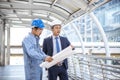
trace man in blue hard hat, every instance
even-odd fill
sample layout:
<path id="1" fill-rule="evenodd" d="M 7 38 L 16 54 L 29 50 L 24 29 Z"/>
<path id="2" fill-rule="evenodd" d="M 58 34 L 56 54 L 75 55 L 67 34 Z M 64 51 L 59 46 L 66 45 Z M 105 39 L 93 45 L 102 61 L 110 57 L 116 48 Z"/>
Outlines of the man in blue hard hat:
<path id="1" fill-rule="evenodd" d="M 32 28 L 31 33 L 28 34 L 28 36 L 26 36 L 22 42 L 23 49 L 24 55 L 24 59 L 25 75 L 25 80 L 42 80 L 42 68 L 38 65 L 40 64 L 44 61 L 52 62 L 50 61 L 54 60 L 49 56 L 46 55 L 41 49 L 39 43 L 39 37 L 41 34 L 43 30 L 44 26 L 44 24 L 41 19 L 35 19 L 34 21 L 33 19 L 31 26 L 32 24 Z"/>

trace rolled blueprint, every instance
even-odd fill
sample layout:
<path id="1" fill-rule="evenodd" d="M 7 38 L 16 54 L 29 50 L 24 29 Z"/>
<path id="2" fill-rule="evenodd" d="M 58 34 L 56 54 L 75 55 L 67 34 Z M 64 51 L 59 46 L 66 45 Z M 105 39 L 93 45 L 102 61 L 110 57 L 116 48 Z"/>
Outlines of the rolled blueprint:
<path id="1" fill-rule="evenodd" d="M 69 46 L 63 50 L 52 57 L 53 59 L 53 61 L 52 62 L 48 62 L 46 61 L 40 64 L 40 67 L 49 68 L 61 61 L 62 61 L 75 53 L 72 49 L 72 48 L 73 47 Z"/>

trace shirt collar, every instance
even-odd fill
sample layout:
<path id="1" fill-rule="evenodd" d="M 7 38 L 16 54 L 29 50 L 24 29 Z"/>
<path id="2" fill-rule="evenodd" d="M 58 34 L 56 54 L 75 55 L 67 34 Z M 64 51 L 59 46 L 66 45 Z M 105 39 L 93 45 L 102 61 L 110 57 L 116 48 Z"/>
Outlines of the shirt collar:
<path id="1" fill-rule="evenodd" d="M 36 38 L 39 39 L 40 39 L 40 37 L 33 35 L 35 34 L 29 33 L 30 36 L 31 34 L 31 36 Z"/>
<path id="2" fill-rule="evenodd" d="M 56 36 L 52 35 L 52 38 L 55 39 L 55 37 L 58 37 L 59 40 L 60 36 Z"/>

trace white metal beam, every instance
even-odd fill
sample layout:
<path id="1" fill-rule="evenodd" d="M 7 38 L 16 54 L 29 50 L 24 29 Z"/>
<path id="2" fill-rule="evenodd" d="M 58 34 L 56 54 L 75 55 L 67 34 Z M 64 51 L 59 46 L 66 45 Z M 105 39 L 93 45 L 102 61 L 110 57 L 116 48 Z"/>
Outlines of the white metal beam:
<path id="1" fill-rule="evenodd" d="M 84 14 L 92 12 L 94 10 L 97 8 L 101 6 L 104 4 L 112 0 L 105 0 L 102 2 L 98 4 L 94 5 L 92 3 L 93 3 L 97 1 L 94 1 L 89 4 L 85 3 L 86 2 L 81 0 L 81 2 L 83 2 L 83 4 L 81 3 L 82 4 L 82 7 L 80 9 L 72 13 L 71 15 L 68 17 L 68 20 L 64 22 L 65 24 L 77 18 L 79 18 L 80 16 L 84 15 Z M 83 4 L 85 4 L 83 5 Z"/>
<path id="2" fill-rule="evenodd" d="M 30 9 L 29 13 L 32 17 L 32 10 L 33 0 L 29 0 L 29 4 L 31 9 Z"/>
<path id="3" fill-rule="evenodd" d="M 72 23 L 70 24 L 74 27 L 73 28 L 75 31 L 78 37 L 78 38 L 80 41 L 82 48 L 82 53 L 85 54 L 86 54 L 85 49 L 85 47 L 81 36 L 79 32 L 74 23 Z"/>
<path id="4" fill-rule="evenodd" d="M 55 3 L 59 0 L 54 0 L 51 6 L 51 7 L 55 5 Z"/>
<path id="5" fill-rule="evenodd" d="M 19 17 L 20 18 L 30 19 L 39 18 L 52 22 L 53 20 L 50 18 L 45 17 L 41 16 L 31 16 L 21 15 L 17 15 L 18 17 L 14 17 L 8 16 L 1 17 L 1 19 L 5 19 L 14 18 L 18 18 Z"/>
<path id="6" fill-rule="evenodd" d="M 56 15 L 60 16 L 65 19 L 68 19 L 69 13 L 67 13 L 67 12 L 63 10 L 63 12 L 60 11 L 54 8 L 55 9 L 48 7 L 50 6 L 37 5 L 33 4 L 35 5 L 31 5 L 31 9 L 30 6 L 25 3 L 24 4 L 20 3 L 16 3 L 12 2 L 9 3 L 5 2 L 4 5 L 6 3 L 10 5 L 11 4 L 16 5 L 18 5 L 11 8 L 12 7 L 6 7 L 0 6 L 0 9 L 4 9 L 15 10 L 38 10 L 47 11 L 48 12 L 58 14 Z M 0 4 L 3 4 L 3 2 L 0 2 Z M 62 10 L 62 9 L 61 8 L 61 10 Z M 66 13 L 66 14 L 65 15 L 65 13 Z"/>
<path id="7" fill-rule="evenodd" d="M 108 43 L 105 33 L 102 26 L 92 11 L 90 14 L 90 15 L 92 19 L 96 24 L 102 36 L 104 43 L 106 54 L 107 57 L 110 57 L 111 55 Z"/>

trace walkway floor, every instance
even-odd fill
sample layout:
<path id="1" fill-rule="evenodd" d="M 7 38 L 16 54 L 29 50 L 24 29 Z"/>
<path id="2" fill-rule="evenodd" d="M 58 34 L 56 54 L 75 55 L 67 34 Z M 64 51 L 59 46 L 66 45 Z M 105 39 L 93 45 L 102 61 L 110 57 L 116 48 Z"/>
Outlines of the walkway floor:
<path id="1" fill-rule="evenodd" d="M 24 66 L 22 65 L 9 65 L 11 66 L 6 66 L 4 67 L 0 66 L 0 80 L 25 80 L 24 75 Z M 44 76 L 43 74 L 43 80 L 48 80 L 46 76 L 48 74 L 44 71 L 43 70 L 44 74 L 43 72 Z"/>

